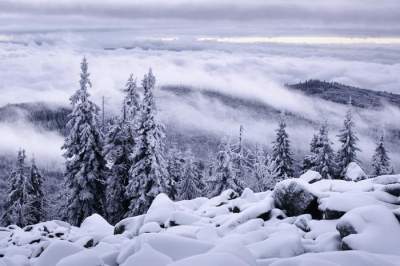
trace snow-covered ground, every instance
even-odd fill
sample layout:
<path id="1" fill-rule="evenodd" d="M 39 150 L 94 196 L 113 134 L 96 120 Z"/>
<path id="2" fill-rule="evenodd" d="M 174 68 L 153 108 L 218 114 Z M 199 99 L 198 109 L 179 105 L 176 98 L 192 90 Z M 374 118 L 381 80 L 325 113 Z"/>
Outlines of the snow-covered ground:
<path id="1" fill-rule="evenodd" d="M 340 265 L 352 266 L 383 265 L 400 265 L 400 175 L 382 176 L 361 181 L 321 180 L 316 172 L 309 172 L 299 178 L 286 180 L 278 184 L 273 191 L 254 193 L 248 188 L 240 195 L 228 190 L 213 199 L 199 198 L 187 201 L 173 202 L 164 194 L 159 195 L 145 215 L 124 219 L 115 226 L 108 224 L 102 217 L 95 215 L 88 217 L 79 228 L 60 221 L 50 221 L 23 228 L 12 226 L 0 229 L 0 266 L 98 266 L 102 265 L 115 266 L 146 266 L 204 266 L 309 265 L 327 266 Z"/>

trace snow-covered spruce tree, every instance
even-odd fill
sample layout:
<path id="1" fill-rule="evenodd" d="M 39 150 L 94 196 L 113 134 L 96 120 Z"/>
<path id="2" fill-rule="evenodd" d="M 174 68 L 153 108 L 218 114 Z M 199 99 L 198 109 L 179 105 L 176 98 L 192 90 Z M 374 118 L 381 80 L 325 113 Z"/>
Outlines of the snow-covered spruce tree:
<path id="1" fill-rule="evenodd" d="M 194 159 L 192 154 L 188 152 L 185 157 L 184 171 L 183 176 L 179 184 L 179 200 L 189 200 L 198 197 L 202 196 L 202 190 L 204 187 L 204 185 L 200 171 Z"/>
<path id="2" fill-rule="evenodd" d="M 87 217 L 94 213 L 105 215 L 105 168 L 106 162 L 103 155 L 103 142 L 98 119 L 98 114 L 99 110 L 98 106 L 89 100 L 88 88 L 91 84 L 89 79 L 88 66 L 86 59 L 84 58 L 81 64 L 81 70 L 80 89 L 71 97 L 71 101 L 73 108 L 72 112 L 69 116 L 69 120 L 67 126 L 69 132 L 62 147 L 66 161 L 66 168 L 65 179 L 67 190 L 67 218 L 71 224 L 78 225 Z"/>
<path id="3" fill-rule="evenodd" d="M 105 139 L 104 153 L 109 169 L 107 181 L 107 186 L 106 211 L 109 222 L 115 223 L 121 220 L 125 215 L 128 210 L 129 204 L 129 200 L 126 195 L 126 186 L 128 185 L 129 175 L 129 169 L 131 165 L 131 161 L 129 157 L 133 149 L 133 138 L 131 137 L 129 125 L 124 119 L 117 117 L 110 123 Z"/>
<path id="4" fill-rule="evenodd" d="M 318 140 L 316 145 L 312 162 L 313 167 L 311 169 L 320 173 L 323 178 L 328 179 L 332 179 L 335 175 L 335 162 L 334 153 L 328 135 L 328 130 L 327 125 L 325 122 L 320 128 L 318 136 Z"/>
<path id="5" fill-rule="evenodd" d="M 124 218 L 129 209 L 130 199 L 127 195 L 126 188 L 129 182 L 129 170 L 132 164 L 131 156 L 135 143 L 135 134 L 140 108 L 140 99 L 136 82 L 131 74 L 123 91 L 125 95 L 120 116 L 115 118 L 111 121 L 106 134 L 104 152 L 109 168 L 109 173 L 107 181 L 107 189 L 106 210 L 108 219 L 111 223 L 115 223 Z"/>
<path id="6" fill-rule="evenodd" d="M 219 151 L 216 158 L 214 169 L 214 175 L 209 182 L 210 192 L 210 196 L 216 196 L 222 193 L 224 190 L 231 189 L 240 194 L 246 186 L 242 181 L 243 180 L 238 180 L 232 165 L 232 155 L 231 146 L 228 141 L 222 141 Z"/>
<path id="7" fill-rule="evenodd" d="M 35 224 L 45 220 L 46 218 L 46 207 L 44 194 L 43 189 L 43 177 L 39 171 L 34 159 L 33 158 L 30 170 L 30 175 L 26 177 L 24 184 L 24 202 L 23 211 L 24 219 L 26 224 Z"/>
<path id="8" fill-rule="evenodd" d="M 248 180 L 251 174 L 253 166 L 253 159 L 249 150 L 244 146 L 243 140 L 244 134 L 243 136 L 244 130 L 243 126 L 240 126 L 239 137 L 238 143 L 232 146 L 232 150 L 231 155 L 232 165 L 235 175 L 235 179 L 240 180 L 246 187 L 246 180 Z"/>
<path id="9" fill-rule="evenodd" d="M 319 142 L 319 138 L 318 134 L 314 134 L 312 139 L 310 143 L 310 151 L 311 153 L 315 153 L 318 147 Z"/>
<path id="10" fill-rule="evenodd" d="M 185 166 L 185 159 L 182 154 L 180 150 L 175 146 L 174 146 L 169 150 L 168 155 L 168 160 L 167 167 L 168 173 L 171 179 L 173 180 L 174 184 L 180 184 L 184 176 Z M 172 198 L 170 199 L 176 200 L 175 196 L 180 195 L 179 186 L 176 185 L 171 187 L 171 194 Z"/>
<path id="11" fill-rule="evenodd" d="M 272 161 L 274 162 L 275 166 L 274 173 L 275 171 L 276 182 L 293 176 L 293 160 L 292 155 L 290 150 L 290 146 L 289 137 L 286 131 L 286 124 L 285 120 L 284 115 L 281 115 L 279 122 L 279 126 L 276 132 L 276 138 L 274 142 L 273 141 L 273 146 L 271 156 Z"/>
<path id="12" fill-rule="evenodd" d="M 133 163 L 129 172 L 129 182 L 126 193 L 130 200 L 128 215 L 132 216 L 142 214 L 146 212 L 155 197 L 160 193 L 165 193 L 172 198 L 172 188 L 175 184 L 168 174 L 166 162 L 164 156 L 165 149 L 164 144 L 165 133 L 164 135 L 164 126 L 156 121 L 156 106 L 153 94 L 155 86 L 155 78 L 150 68 L 149 73 L 144 76 L 142 83 L 144 94 L 140 116 L 137 127 L 137 135 L 135 139 L 135 146 L 131 156 Z"/>
<path id="13" fill-rule="evenodd" d="M 267 154 L 264 150 L 259 147 L 256 147 L 255 158 L 253 173 L 256 183 L 254 189 L 256 192 L 266 191 L 274 188 L 275 183 L 274 176 L 275 178 L 274 168 L 275 168 L 269 154 Z"/>
<path id="14" fill-rule="evenodd" d="M 348 107 L 343 125 L 343 127 L 340 131 L 338 137 L 341 144 L 336 156 L 337 172 L 338 177 L 342 178 L 345 174 L 346 169 L 349 163 L 353 162 L 357 162 L 357 152 L 361 150 L 357 146 L 358 138 L 355 133 L 354 126 L 355 126 L 352 115 L 352 103 L 350 97 Z"/>
<path id="15" fill-rule="evenodd" d="M 123 114 L 126 121 L 130 121 L 133 122 L 138 118 L 140 111 L 140 96 L 138 92 L 138 89 L 136 81 L 133 77 L 133 74 L 131 74 L 125 86 L 125 89 L 123 90 L 125 94 L 123 109 Z"/>
<path id="16" fill-rule="evenodd" d="M 373 154 L 372 161 L 373 175 L 378 176 L 380 175 L 391 174 L 393 173 L 393 168 L 392 168 L 389 156 L 388 156 L 384 141 L 384 137 L 382 134 L 377 144 L 374 155 Z"/>
<path id="17" fill-rule="evenodd" d="M 26 156 L 24 150 L 18 150 L 17 161 L 15 167 L 12 171 L 8 179 L 8 188 L 6 201 L 4 205 L 4 212 L 1 218 L 2 225 L 6 226 L 11 224 L 15 224 L 19 226 L 25 226 L 26 224 L 23 212 L 25 204 L 24 199 L 26 198 L 24 194 L 24 184 L 27 177 L 25 172 L 26 168 L 25 162 Z"/>
<path id="18" fill-rule="evenodd" d="M 314 167 L 313 162 L 315 155 L 318 143 L 318 134 L 314 134 L 312 139 L 310 143 L 310 154 L 307 154 L 304 158 L 302 164 L 302 171 L 303 173 L 313 168 Z"/>

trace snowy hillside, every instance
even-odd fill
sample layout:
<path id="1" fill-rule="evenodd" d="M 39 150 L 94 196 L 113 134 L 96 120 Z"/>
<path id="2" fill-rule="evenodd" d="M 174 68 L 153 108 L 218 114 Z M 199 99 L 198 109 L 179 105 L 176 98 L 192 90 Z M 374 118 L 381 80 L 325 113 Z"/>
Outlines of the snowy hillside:
<path id="1" fill-rule="evenodd" d="M 321 266 L 344 265 L 352 266 L 357 265 L 400 265 L 400 208 L 400 175 L 388 175 L 360 181 L 322 180 L 319 174 L 311 170 L 299 178 L 284 180 L 276 185 L 273 191 L 255 193 L 246 188 L 240 196 L 231 190 L 226 190 L 220 195 L 211 199 L 201 198 L 185 201 L 173 202 L 164 194 L 159 194 L 153 202 L 146 214 L 127 218 L 112 226 L 97 214 L 86 218 L 79 228 L 60 221 L 50 221 L 22 228 L 13 225 L 0 229 L 0 266 L 98 266 L 102 265 L 115 266 L 149 265 L 154 266 L 211 266 L 228 265 L 232 266 L 281 265 L 317 265 Z M 354 177 L 357 172 L 348 173 L 348 177 Z"/>

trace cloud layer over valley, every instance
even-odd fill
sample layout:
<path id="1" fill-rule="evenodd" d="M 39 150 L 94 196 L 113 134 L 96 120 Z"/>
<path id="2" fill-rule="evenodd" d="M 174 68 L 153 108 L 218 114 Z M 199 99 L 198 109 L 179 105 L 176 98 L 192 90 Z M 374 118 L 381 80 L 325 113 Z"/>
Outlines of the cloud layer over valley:
<path id="1" fill-rule="evenodd" d="M 211 43 L 192 39 L 152 39 L 147 36 L 139 36 L 129 37 L 132 31 L 118 31 L 111 33 L 97 32 L 30 34 L 7 34 L 0 46 L 0 90 L 2 94 L 0 105 L 19 102 L 46 101 L 67 106 L 69 97 L 78 85 L 80 60 L 84 56 L 88 57 L 93 87 L 90 92 L 98 104 L 105 95 L 107 111 L 111 113 L 119 110 L 121 98 L 121 90 L 130 73 L 135 74 L 139 81 L 148 68 L 152 67 L 159 85 L 188 86 L 200 91 L 209 90 L 231 96 L 265 104 L 277 110 L 283 110 L 297 115 L 306 121 L 322 122 L 328 119 L 335 131 L 342 121 L 344 110 L 342 106 L 311 98 L 285 89 L 283 84 L 300 82 L 309 79 L 317 79 L 340 82 L 369 89 L 399 92 L 400 76 L 400 65 L 397 60 L 400 47 L 393 45 L 332 45 L 240 44 Z M 194 130 L 203 130 L 218 134 L 236 135 L 240 124 L 245 124 L 248 139 L 270 145 L 276 125 L 273 117 L 266 117 L 246 109 L 235 109 L 217 100 L 211 100 L 200 95 L 189 99 L 183 99 L 165 91 L 158 92 L 160 112 L 163 119 Z M 368 160 L 374 145 L 374 136 L 367 132 L 371 125 L 378 126 L 382 124 L 398 124 L 398 110 L 388 107 L 384 111 L 359 113 L 358 129 L 363 132 L 362 147 L 365 152 L 363 159 Z M 300 150 L 306 150 L 316 124 L 309 125 L 292 123 L 288 128 L 295 146 Z M 12 149 L 11 141 L 15 141 L 14 148 L 18 148 L 18 137 L 24 137 L 16 134 L 15 139 L 8 141 L 7 145 L 0 144 L 5 149 Z M 47 157 L 60 156 L 59 150 L 49 148 Z M 32 152 L 39 153 L 40 147 L 32 146 Z"/>

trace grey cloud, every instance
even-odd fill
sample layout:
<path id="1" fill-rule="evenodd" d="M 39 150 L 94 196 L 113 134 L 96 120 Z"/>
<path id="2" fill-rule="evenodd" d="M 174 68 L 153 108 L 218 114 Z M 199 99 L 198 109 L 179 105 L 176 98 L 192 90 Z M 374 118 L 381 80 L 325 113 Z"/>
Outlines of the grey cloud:
<path id="1" fill-rule="evenodd" d="M 70 1 L 30 0 L 2 0 L 0 4 L 0 9 L 3 14 L 15 14 L 21 16 L 20 22 L 32 20 L 36 21 L 42 17 L 43 21 L 50 20 L 64 20 L 67 24 L 72 22 L 65 17 L 78 16 L 83 17 L 89 21 L 96 18 L 104 18 L 112 20 L 120 20 L 119 26 L 130 26 L 140 19 L 151 19 L 160 21 L 175 20 L 175 27 L 180 27 L 188 22 L 203 21 L 195 26 L 202 32 L 210 30 L 208 21 L 221 22 L 215 27 L 235 27 L 237 32 L 245 33 L 255 27 L 258 32 L 282 29 L 297 31 L 295 29 L 319 31 L 326 33 L 330 31 L 351 31 L 362 30 L 371 32 L 375 34 L 389 34 L 399 32 L 400 18 L 400 2 L 393 0 L 357 0 L 349 1 L 341 0 L 329 1 L 283 0 L 263 1 L 259 0 L 239 1 L 213 1 L 209 0 L 199 1 L 181 0 L 163 1 L 159 0 L 141 1 L 132 1 L 120 0 L 114 1 L 74 0 Z M 161 30 L 168 24 L 158 24 Z M 200 27 L 204 21 L 205 27 Z M 96 21 L 105 24 L 108 22 Z M 237 24 L 232 24 L 233 20 Z M 227 25 L 226 20 L 230 21 Z"/>

